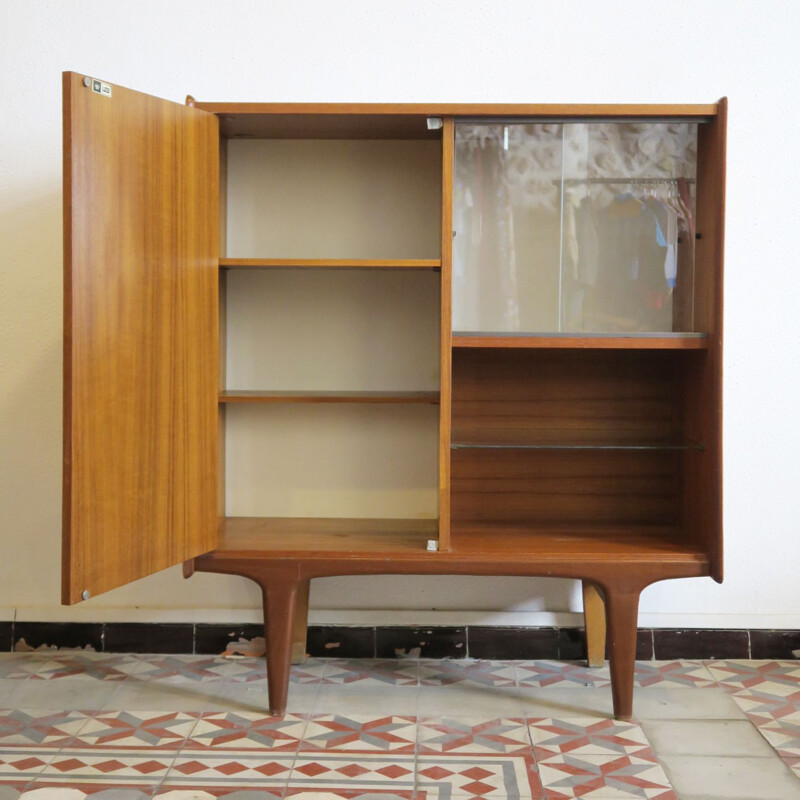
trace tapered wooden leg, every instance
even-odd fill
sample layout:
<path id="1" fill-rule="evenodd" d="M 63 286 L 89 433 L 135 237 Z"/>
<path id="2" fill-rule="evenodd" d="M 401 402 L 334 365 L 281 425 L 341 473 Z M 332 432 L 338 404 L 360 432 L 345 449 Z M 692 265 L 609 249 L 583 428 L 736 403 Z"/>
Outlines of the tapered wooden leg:
<path id="1" fill-rule="evenodd" d="M 269 705 L 270 715 L 283 716 L 286 710 L 290 673 L 293 625 L 298 585 L 298 581 L 294 578 L 270 577 L 262 586 L 264 609 L 264 615 Z"/>
<path id="2" fill-rule="evenodd" d="M 588 667 L 604 667 L 606 644 L 606 629 L 605 606 L 597 585 L 584 580 L 582 584 Z"/>
<path id="3" fill-rule="evenodd" d="M 300 664 L 306 659 L 307 632 L 309 603 L 310 580 L 299 581 L 297 592 L 294 621 L 291 660 L 291 664 Z"/>
<path id="4" fill-rule="evenodd" d="M 638 614 L 639 592 L 628 590 L 614 590 L 607 587 L 605 594 L 605 602 L 607 622 L 609 632 L 608 643 L 614 713 L 616 719 L 629 721 L 632 716 L 635 658 Z"/>

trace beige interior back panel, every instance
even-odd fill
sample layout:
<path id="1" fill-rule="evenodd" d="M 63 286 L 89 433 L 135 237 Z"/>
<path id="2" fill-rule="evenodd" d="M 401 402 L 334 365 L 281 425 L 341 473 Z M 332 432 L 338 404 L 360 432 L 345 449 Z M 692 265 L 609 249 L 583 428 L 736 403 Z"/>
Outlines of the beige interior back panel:
<path id="1" fill-rule="evenodd" d="M 228 257 L 317 258 L 439 258 L 440 249 L 440 228 L 441 142 L 435 141 L 385 140 L 230 140 L 228 144 Z"/>
<path id="2" fill-rule="evenodd" d="M 322 270 L 230 270 L 227 274 L 227 389 L 268 390 L 436 391 L 439 385 L 439 329 L 440 275 L 432 271 Z M 379 141 L 257 141 L 229 142 L 228 255 L 241 257 L 334 258 L 437 258 L 439 254 L 440 143 L 434 142 Z M 437 517 L 438 405 L 228 405 L 226 428 L 226 513 L 231 516 Z"/>
<path id="3" fill-rule="evenodd" d="M 268 270 L 229 270 L 227 278 L 227 389 L 232 390 L 437 390 L 439 382 L 439 274 L 432 271 L 402 271 L 350 270 L 341 271 L 272 269 Z"/>
<path id="4" fill-rule="evenodd" d="M 232 516 L 284 516 L 434 518 L 437 512 L 437 463 L 438 406 L 349 405 L 246 405 L 227 409 L 227 515 Z"/>

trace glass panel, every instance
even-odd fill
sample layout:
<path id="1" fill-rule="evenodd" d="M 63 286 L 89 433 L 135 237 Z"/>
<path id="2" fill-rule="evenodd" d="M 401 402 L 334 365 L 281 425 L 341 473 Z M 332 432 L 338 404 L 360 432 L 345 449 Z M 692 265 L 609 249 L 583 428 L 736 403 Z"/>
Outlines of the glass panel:
<path id="1" fill-rule="evenodd" d="M 694 233 L 697 124 L 685 123 L 600 123 L 551 124 L 457 124 L 455 142 L 453 288 L 453 329 L 460 332 L 558 332 L 615 333 L 693 331 Z"/>

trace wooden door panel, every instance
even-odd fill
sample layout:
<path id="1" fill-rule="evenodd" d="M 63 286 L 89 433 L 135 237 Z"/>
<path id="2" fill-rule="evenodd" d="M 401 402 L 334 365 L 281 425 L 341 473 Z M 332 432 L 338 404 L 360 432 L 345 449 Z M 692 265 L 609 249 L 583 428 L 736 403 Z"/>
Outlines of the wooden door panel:
<path id="1" fill-rule="evenodd" d="M 100 94 L 77 73 L 64 73 L 64 193 L 65 270 L 63 603 L 75 603 L 87 591 L 93 596 L 213 549 L 216 543 L 218 313 L 217 300 L 218 213 L 218 123 L 216 115 L 115 86 Z"/>

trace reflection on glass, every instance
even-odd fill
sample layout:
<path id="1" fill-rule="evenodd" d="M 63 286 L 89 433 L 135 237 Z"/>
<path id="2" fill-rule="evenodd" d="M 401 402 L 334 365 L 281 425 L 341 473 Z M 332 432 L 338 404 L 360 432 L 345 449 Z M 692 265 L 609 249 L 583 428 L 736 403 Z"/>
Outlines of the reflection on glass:
<path id="1" fill-rule="evenodd" d="M 456 128 L 454 187 L 453 330 L 469 332 L 662 332 L 693 331 L 694 232 L 697 124 L 675 123 L 459 124 Z"/>

